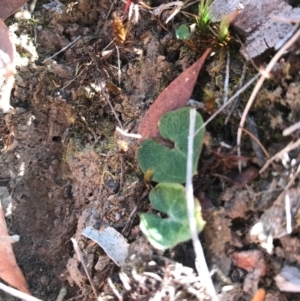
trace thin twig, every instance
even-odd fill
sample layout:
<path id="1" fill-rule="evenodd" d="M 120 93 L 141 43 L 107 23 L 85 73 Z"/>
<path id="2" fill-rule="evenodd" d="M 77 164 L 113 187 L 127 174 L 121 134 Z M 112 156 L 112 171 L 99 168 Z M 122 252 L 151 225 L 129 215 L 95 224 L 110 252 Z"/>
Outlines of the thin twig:
<path id="1" fill-rule="evenodd" d="M 108 278 L 108 284 L 112 290 L 114 294 L 115 294 L 119 301 L 122 301 L 123 299 L 123 298 L 119 292 L 116 287 L 113 283 L 111 279 L 112 278 Z"/>
<path id="2" fill-rule="evenodd" d="M 56 300 L 57 301 L 63 301 L 63 300 L 65 297 L 67 293 L 67 291 L 66 287 L 62 287 L 60 290 L 59 294 Z"/>
<path id="3" fill-rule="evenodd" d="M 300 122 L 298 122 L 296 123 L 291 126 L 287 128 L 283 131 L 283 136 L 287 136 L 291 134 L 295 131 L 299 129 L 300 129 Z"/>
<path id="4" fill-rule="evenodd" d="M 91 276 L 90 276 L 81 251 L 78 245 L 76 240 L 73 238 L 71 238 L 71 240 L 73 244 L 74 249 L 78 257 L 78 258 L 81 263 L 88 278 L 95 296 L 97 301 L 98 296 L 97 291 L 92 280 Z"/>
<path id="5" fill-rule="evenodd" d="M 225 126 L 228 123 L 229 119 L 231 116 L 233 112 L 236 108 L 237 105 L 239 101 L 239 97 L 240 96 L 236 97 L 234 102 L 231 107 L 227 116 L 225 120 Z M 246 74 L 247 68 L 247 64 L 246 62 L 243 66 L 242 73 L 239 81 L 238 88 L 239 89 L 241 88 L 244 82 Z"/>
<path id="6" fill-rule="evenodd" d="M 193 148 L 195 128 L 196 116 L 196 110 L 191 108 L 190 113 L 190 120 L 188 142 L 187 170 L 186 181 L 186 188 L 185 188 L 187 207 L 190 230 L 193 243 L 194 250 L 196 255 L 195 264 L 197 271 L 203 285 L 207 291 L 207 292 L 215 301 L 218 300 L 216 293 L 204 255 L 203 249 L 200 242 L 197 231 L 197 225 L 195 215 L 195 209 L 192 178 L 193 178 Z"/>
<path id="7" fill-rule="evenodd" d="M 275 64 L 285 52 L 287 49 L 291 47 L 293 43 L 297 41 L 297 40 L 300 36 L 300 30 L 298 30 L 290 40 L 277 52 L 268 65 L 265 70 L 261 74 L 260 78 L 256 84 L 245 108 L 242 116 L 240 122 L 237 135 L 237 152 L 238 156 L 241 156 L 241 151 L 240 146 L 242 133 L 242 129 L 246 120 L 246 118 L 251 107 L 256 97 L 256 96 L 268 75 L 273 68 Z M 241 163 L 239 163 L 239 169 L 241 172 Z"/>
<path id="8" fill-rule="evenodd" d="M 19 291 L 4 284 L 0 282 L 0 290 L 1 290 L 17 298 L 21 299 L 25 301 L 43 301 L 39 299 L 38 299 L 23 292 Z"/>
<path id="9" fill-rule="evenodd" d="M 121 67 L 120 54 L 118 46 L 115 44 L 115 46 L 117 53 L 118 70 L 118 83 L 120 87 L 121 85 Z"/>
<path id="10" fill-rule="evenodd" d="M 269 157 L 270 159 L 270 156 L 268 152 L 265 148 L 261 143 L 259 139 L 252 134 L 251 132 L 244 128 L 242 130 L 252 138 L 250 139 L 253 139 L 259 146 L 262 150 L 268 159 Z"/>
<path id="11" fill-rule="evenodd" d="M 264 166 L 263 166 L 259 172 L 260 173 L 264 172 L 272 162 L 278 158 L 280 158 L 286 153 L 287 153 L 292 150 L 298 147 L 300 147 L 300 139 L 295 142 L 288 145 L 283 149 L 279 152 L 269 159 L 267 161 Z"/>
<path id="12" fill-rule="evenodd" d="M 118 127 L 116 127 L 116 131 L 117 131 L 122 135 L 126 137 L 134 138 L 136 139 L 140 139 L 143 137 L 139 134 L 135 134 L 129 133 L 122 129 Z"/>
<path id="13" fill-rule="evenodd" d="M 283 39 L 276 44 L 274 48 L 275 50 L 276 51 L 280 49 L 288 40 L 289 39 L 290 39 L 298 28 L 298 25 L 294 25 L 290 31 L 290 32 L 287 33 Z"/>
<path id="14" fill-rule="evenodd" d="M 285 199 L 285 204 L 286 220 L 286 230 L 289 235 L 292 231 L 292 225 L 291 208 L 290 199 L 288 194 L 286 194 Z"/>
<path id="15" fill-rule="evenodd" d="M 259 76 L 259 74 L 257 74 L 250 80 L 240 89 L 228 100 L 226 104 L 222 104 L 224 105 L 218 109 L 205 123 L 203 123 L 201 127 L 195 132 L 195 137 L 204 127 L 205 129 L 206 125 L 210 123 L 219 113 L 223 111 L 225 107 L 226 107 L 235 99 L 247 89 Z"/>
<path id="16" fill-rule="evenodd" d="M 108 96 L 106 95 L 105 91 L 102 91 L 104 96 L 110 107 L 119 125 L 122 130 L 123 128 L 123 126 L 115 110 L 110 101 Z"/>
<path id="17" fill-rule="evenodd" d="M 227 54 L 226 71 L 226 75 L 224 85 L 224 98 L 223 102 L 224 104 L 227 103 L 228 99 L 229 82 L 230 72 L 230 54 L 228 50 Z"/>
<path id="18" fill-rule="evenodd" d="M 81 39 L 81 36 L 78 36 L 77 38 L 64 47 L 59 51 L 50 57 L 44 60 L 42 63 L 44 63 L 51 59 L 60 53 L 64 51 L 68 48 L 72 46 L 74 44 L 80 39 Z"/>
<path id="19" fill-rule="evenodd" d="M 261 143 L 257 143 L 258 137 L 258 133 L 256 124 L 254 118 L 249 116 L 247 119 L 249 131 L 250 133 L 251 131 L 252 135 L 251 137 L 253 137 L 257 138 L 257 139 L 251 139 L 252 147 L 257 158 L 257 162 L 259 166 L 263 166 L 266 161 L 261 147 Z"/>

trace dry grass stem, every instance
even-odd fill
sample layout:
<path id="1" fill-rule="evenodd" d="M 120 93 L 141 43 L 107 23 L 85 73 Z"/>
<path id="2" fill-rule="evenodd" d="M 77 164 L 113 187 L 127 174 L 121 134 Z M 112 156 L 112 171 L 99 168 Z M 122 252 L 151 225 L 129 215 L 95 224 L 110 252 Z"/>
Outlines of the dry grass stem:
<path id="1" fill-rule="evenodd" d="M 112 278 L 108 278 L 107 283 L 108 281 L 108 284 L 117 298 L 118 298 L 118 301 L 122 301 L 123 299 L 121 295 L 114 284 L 113 283 L 111 279 Z"/>
<path id="2" fill-rule="evenodd" d="M 230 54 L 228 50 L 227 54 L 226 69 L 226 75 L 224 85 L 224 98 L 223 102 L 224 104 L 227 103 L 228 99 L 229 86 L 230 70 Z"/>
<path id="3" fill-rule="evenodd" d="M 81 251 L 78 245 L 76 240 L 73 238 L 71 238 L 71 240 L 73 244 L 74 249 L 78 257 L 78 258 L 82 265 L 90 283 L 94 294 L 97 300 L 98 295 L 92 279 L 91 276 L 90 276 Z"/>
<path id="4" fill-rule="evenodd" d="M 288 145 L 282 150 L 269 159 L 261 169 L 259 172 L 260 173 L 264 172 L 273 161 L 277 159 L 282 158 L 282 156 L 286 153 L 287 153 L 292 150 L 298 147 L 300 147 L 300 139 L 295 142 Z"/>
<path id="5" fill-rule="evenodd" d="M 51 59 L 59 54 L 72 46 L 80 39 L 81 39 L 81 36 L 78 36 L 77 38 L 64 47 L 59 51 L 55 53 L 55 54 L 48 58 L 42 61 L 44 62 L 41 63 L 44 63 Z"/>
<path id="6" fill-rule="evenodd" d="M 288 194 L 286 194 L 285 199 L 285 204 L 286 220 L 286 230 L 288 234 L 291 234 L 292 230 L 292 225 L 291 208 L 290 199 Z"/>
<path id="7" fill-rule="evenodd" d="M 204 128 L 221 112 L 234 100 L 248 88 L 254 81 L 258 79 L 259 75 L 260 74 L 257 74 L 250 80 L 240 89 L 224 104 L 204 123 L 203 124 L 195 133 L 196 136 L 203 128 Z"/>
<path id="8" fill-rule="evenodd" d="M 229 119 L 231 116 L 234 110 L 235 110 L 239 100 L 239 97 L 236 97 L 234 102 L 231 107 L 227 116 L 225 120 L 225 126 L 228 123 Z M 239 81 L 238 88 L 239 89 L 241 88 L 244 82 L 247 70 L 247 64 L 246 62 L 243 66 L 242 73 Z"/>
<path id="9" fill-rule="evenodd" d="M 104 91 L 102 91 L 104 96 L 110 107 L 119 125 L 122 130 L 123 128 L 123 126 L 114 108 L 109 99 L 109 98 Z"/>
<path id="10" fill-rule="evenodd" d="M 140 139 L 143 137 L 139 134 L 134 134 L 128 133 L 124 130 L 118 127 L 116 127 L 116 131 L 117 131 L 122 135 L 126 137 L 138 139 Z"/>
<path id="11" fill-rule="evenodd" d="M 43 301 L 27 294 L 10 287 L 0 282 L 0 290 L 1 290 L 15 297 L 25 301 Z"/>
<path id="12" fill-rule="evenodd" d="M 299 129 L 300 129 L 300 122 L 298 122 L 296 123 L 291 126 L 287 128 L 283 131 L 283 136 L 287 136 L 291 134 L 295 131 Z"/>
<path id="13" fill-rule="evenodd" d="M 195 109 L 190 109 L 190 120 L 188 142 L 187 170 L 186 181 L 186 185 L 185 189 L 186 193 L 187 208 L 191 235 L 195 254 L 196 255 L 195 264 L 196 268 L 202 284 L 205 288 L 214 301 L 218 301 L 216 293 L 204 255 L 203 249 L 198 236 L 197 229 L 196 220 L 194 211 L 195 209 L 192 178 L 193 178 L 193 147 L 195 131 L 196 111 Z"/>
<path id="14" fill-rule="evenodd" d="M 276 62 L 278 61 L 288 48 L 289 48 L 297 41 L 300 36 L 300 30 L 298 30 L 290 40 L 277 52 L 261 75 L 257 83 L 256 84 L 245 108 L 243 114 L 241 118 L 237 135 L 237 152 L 238 156 L 241 156 L 241 150 L 240 148 L 242 132 L 242 128 L 243 128 L 249 111 L 256 97 L 256 96 L 270 72 L 273 68 Z M 241 163 L 239 163 L 239 169 L 241 172 Z"/>
<path id="15" fill-rule="evenodd" d="M 267 158 L 270 158 L 270 156 L 268 152 L 265 148 L 261 143 L 260 140 L 256 137 L 249 131 L 247 129 L 243 128 L 242 130 L 252 138 L 250 139 L 253 139 L 259 146 L 264 153 Z"/>

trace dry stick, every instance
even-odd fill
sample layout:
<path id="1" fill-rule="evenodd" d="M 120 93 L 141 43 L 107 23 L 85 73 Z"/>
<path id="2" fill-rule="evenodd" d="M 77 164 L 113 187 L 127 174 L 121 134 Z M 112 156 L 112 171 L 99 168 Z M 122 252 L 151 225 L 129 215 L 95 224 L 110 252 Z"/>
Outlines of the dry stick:
<path id="1" fill-rule="evenodd" d="M 121 85 L 121 65 L 120 54 L 118 46 L 115 44 L 115 46 L 117 53 L 118 70 L 118 83 L 120 87 Z"/>
<path id="2" fill-rule="evenodd" d="M 275 159 L 279 158 L 290 151 L 298 147 L 300 147 L 300 139 L 293 143 L 291 143 L 282 150 L 276 154 L 266 162 L 264 166 L 263 166 L 259 172 L 260 173 L 264 172 L 267 168 Z"/>
<path id="3" fill-rule="evenodd" d="M 225 120 L 225 125 L 227 124 L 233 112 L 236 108 L 237 105 L 239 101 L 239 97 L 236 97 L 235 101 L 232 105 L 227 116 Z M 244 82 L 246 74 L 247 68 L 247 63 L 245 63 L 243 67 L 242 73 L 239 81 L 238 88 L 239 89 L 241 88 Z"/>
<path id="4" fill-rule="evenodd" d="M 122 135 L 126 137 L 138 139 L 141 139 L 142 137 L 142 135 L 138 134 L 129 133 L 125 130 L 122 129 L 117 126 L 116 128 L 116 132 L 117 131 Z"/>
<path id="5" fill-rule="evenodd" d="M 251 138 L 252 139 L 257 143 L 262 150 L 268 159 L 269 157 L 270 159 L 270 155 L 269 154 L 265 148 L 261 143 L 259 139 L 252 134 L 251 132 L 244 128 L 242 130 L 250 136 Z"/>
<path id="6" fill-rule="evenodd" d="M 249 131 L 250 132 L 252 133 L 252 136 L 257 137 L 257 139 L 256 140 L 252 139 L 251 141 L 253 150 L 256 156 L 258 165 L 261 166 L 263 166 L 266 161 L 260 144 L 259 144 L 255 141 L 258 140 L 258 134 L 256 123 L 255 124 L 254 118 L 249 116 L 247 119 Z M 269 156 L 266 157 L 269 158 Z"/>
<path id="7" fill-rule="evenodd" d="M 250 80 L 239 90 L 226 102 L 228 103 L 222 104 L 224 105 L 220 108 L 198 129 L 197 130 L 195 133 L 196 136 L 208 123 L 209 123 L 222 111 L 223 111 L 225 107 L 226 107 L 235 99 L 249 87 L 259 76 L 259 74 L 257 74 Z"/>
<path id="8" fill-rule="evenodd" d="M 224 85 L 224 98 L 223 103 L 225 104 L 228 100 L 229 81 L 230 73 L 230 55 L 228 50 L 227 54 L 226 71 L 226 75 Z"/>
<path id="9" fill-rule="evenodd" d="M 285 199 L 285 205 L 286 221 L 286 230 L 288 234 L 291 234 L 292 232 L 292 223 L 291 208 L 290 199 L 288 194 L 286 194 Z"/>
<path id="10" fill-rule="evenodd" d="M 298 28 L 298 25 L 294 25 L 292 28 L 286 35 L 283 39 L 276 44 L 274 48 L 275 50 L 276 51 L 280 49 L 293 35 Z"/>
<path id="11" fill-rule="evenodd" d="M 108 284 L 112 290 L 114 294 L 115 294 L 119 301 L 122 301 L 123 299 L 121 295 L 114 284 L 113 283 L 111 279 L 112 278 L 108 278 L 107 283 L 108 281 Z"/>
<path id="12" fill-rule="evenodd" d="M 195 128 L 196 114 L 196 110 L 191 108 L 190 113 L 190 120 L 188 142 L 187 170 L 186 179 L 186 186 L 185 190 L 190 231 L 192 237 L 193 245 L 196 257 L 195 261 L 195 265 L 202 284 L 206 289 L 208 294 L 212 297 L 214 301 L 218 300 L 216 293 L 204 255 L 203 249 L 200 242 L 197 231 L 197 227 L 195 215 L 195 209 L 192 178 L 193 178 L 193 148 Z"/>
<path id="13" fill-rule="evenodd" d="M 105 91 L 102 91 L 104 96 L 110 107 L 119 125 L 122 130 L 123 128 L 122 124 L 120 120 L 121 119 L 119 119 L 117 114 L 112 104 L 109 99 L 110 98 L 106 95 Z"/>
<path id="14" fill-rule="evenodd" d="M 296 123 L 291 126 L 287 128 L 283 131 L 283 136 L 287 136 L 291 134 L 295 131 L 299 129 L 300 129 L 300 122 L 298 122 Z"/>
<path id="15" fill-rule="evenodd" d="M 59 294 L 56 300 L 57 301 L 63 301 L 63 300 L 65 297 L 67 293 L 67 291 L 66 287 L 62 287 L 60 290 Z"/>
<path id="16" fill-rule="evenodd" d="M 26 301 L 43 301 L 40 299 L 38 299 L 23 292 L 19 291 L 4 284 L 0 282 L 0 290 L 1 290 L 13 296 L 23 300 Z"/>
<path id="17" fill-rule="evenodd" d="M 237 153 L 239 157 L 241 154 L 240 146 L 242 133 L 242 129 L 246 120 L 246 118 L 251 107 L 254 101 L 256 96 L 268 75 L 272 69 L 275 64 L 288 48 L 292 46 L 292 45 L 300 36 L 300 30 L 298 30 L 290 40 L 280 49 L 272 59 L 262 74 L 255 87 L 248 101 L 246 108 L 245 108 L 239 125 L 237 137 Z M 241 172 L 241 164 L 239 161 L 239 169 Z"/>
<path id="18" fill-rule="evenodd" d="M 90 283 L 95 296 L 97 301 L 97 299 L 98 297 L 96 288 L 95 287 L 91 277 L 88 272 L 87 267 L 84 260 L 82 253 L 78 245 L 76 240 L 73 238 L 71 238 L 71 240 L 73 244 L 74 249 L 77 255 L 79 260 L 81 263 L 88 278 Z"/>
<path id="19" fill-rule="evenodd" d="M 64 47 L 59 51 L 50 57 L 44 60 L 42 63 L 44 63 L 51 59 L 68 48 L 70 47 L 78 41 L 81 37 L 82 36 L 78 36 L 77 38 L 70 43 Z"/>

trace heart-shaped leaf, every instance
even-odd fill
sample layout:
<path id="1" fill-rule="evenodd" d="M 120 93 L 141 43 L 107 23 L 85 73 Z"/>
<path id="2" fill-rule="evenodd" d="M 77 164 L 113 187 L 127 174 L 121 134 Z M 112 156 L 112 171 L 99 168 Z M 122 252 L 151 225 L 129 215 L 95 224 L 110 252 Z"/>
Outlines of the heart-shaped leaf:
<path id="1" fill-rule="evenodd" d="M 161 218 L 156 215 L 147 213 L 141 214 L 140 228 L 147 237 L 151 244 L 156 248 L 162 250 L 174 247 L 179 243 L 191 239 L 188 217 L 186 204 L 185 191 L 182 185 L 175 183 L 160 183 L 149 194 L 150 201 L 154 208 L 164 213 L 168 214 L 168 218 Z M 200 207 L 198 200 L 195 200 L 195 215 L 198 232 L 202 230 L 205 224 L 202 218 Z"/>
<path id="2" fill-rule="evenodd" d="M 138 151 L 138 159 L 140 167 L 144 173 L 151 171 L 153 181 L 158 182 L 164 182 L 185 183 L 188 145 L 189 119 L 189 115 L 190 108 L 182 108 L 175 111 L 168 112 L 160 119 L 159 128 L 161 136 L 171 141 L 175 145 L 171 148 L 156 141 L 158 140 L 149 139 L 142 142 Z M 199 157 L 201 152 L 204 129 L 194 137 L 193 160 L 193 171 L 195 175 Z M 196 119 L 196 129 L 200 127 L 203 123 L 201 115 L 197 112 Z"/>

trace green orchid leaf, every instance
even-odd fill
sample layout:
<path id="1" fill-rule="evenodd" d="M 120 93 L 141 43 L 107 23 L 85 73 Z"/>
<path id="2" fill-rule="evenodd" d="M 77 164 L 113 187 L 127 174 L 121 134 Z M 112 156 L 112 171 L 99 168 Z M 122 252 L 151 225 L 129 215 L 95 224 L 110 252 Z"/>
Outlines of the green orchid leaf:
<path id="1" fill-rule="evenodd" d="M 144 173 L 151 171 L 152 175 L 152 180 L 156 182 L 164 182 L 185 183 L 188 145 L 189 119 L 190 113 L 190 108 L 182 108 L 177 110 L 166 113 L 160 120 L 159 125 L 159 130 L 162 137 L 171 141 L 169 146 L 160 143 L 156 140 L 152 139 L 148 139 L 142 142 L 138 151 L 138 159 L 140 167 Z M 197 166 L 202 147 L 202 142 L 204 134 L 204 128 L 194 137 L 193 160 L 193 172 L 196 173 Z M 196 130 L 203 124 L 202 116 L 198 113 L 196 115 Z"/>
<path id="2" fill-rule="evenodd" d="M 149 194 L 150 201 L 154 208 L 168 215 L 168 218 L 161 218 L 156 215 L 147 213 L 141 214 L 140 220 L 140 227 L 142 231 L 147 237 L 151 244 L 156 248 L 162 250 L 174 247 L 179 243 L 189 240 L 191 238 L 186 204 L 185 191 L 182 185 L 175 183 L 159 183 Z M 195 214 L 198 232 L 202 231 L 205 224 L 202 218 L 199 202 L 195 198 Z"/>
<path id="3" fill-rule="evenodd" d="M 176 38 L 180 40 L 187 40 L 191 38 L 192 34 L 190 28 L 190 27 L 185 24 L 183 24 L 179 26 L 176 31 Z"/>

